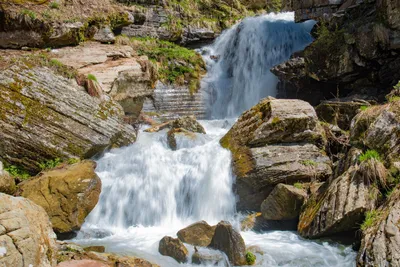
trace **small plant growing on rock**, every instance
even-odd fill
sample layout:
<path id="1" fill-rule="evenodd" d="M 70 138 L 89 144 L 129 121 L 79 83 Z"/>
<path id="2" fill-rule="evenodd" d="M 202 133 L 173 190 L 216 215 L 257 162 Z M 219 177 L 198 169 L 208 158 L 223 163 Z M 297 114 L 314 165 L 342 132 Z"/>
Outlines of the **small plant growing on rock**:
<path id="1" fill-rule="evenodd" d="M 80 161 L 80 159 L 76 158 L 69 158 L 67 161 L 68 164 L 71 165 L 77 163 L 81 162 Z"/>
<path id="2" fill-rule="evenodd" d="M 30 176 L 26 171 L 14 165 L 11 165 L 5 168 L 5 169 L 12 177 L 16 178 L 20 178 L 21 180 L 25 180 L 29 178 Z"/>
<path id="3" fill-rule="evenodd" d="M 21 12 L 22 15 L 24 16 L 28 16 L 30 19 L 35 20 L 36 18 L 37 17 L 35 12 L 31 10 L 25 9 L 24 8 Z"/>
<path id="4" fill-rule="evenodd" d="M 59 3 L 55 2 L 51 2 L 49 5 L 50 8 L 55 9 L 59 9 L 60 5 L 59 7 Z"/>
<path id="5" fill-rule="evenodd" d="M 246 254 L 246 261 L 248 265 L 252 265 L 255 264 L 256 260 L 256 256 L 251 252 L 249 250 Z"/>
<path id="6" fill-rule="evenodd" d="M 315 161 L 311 160 L 304 160 L 300 162 L 302 163 L 301 164 L 305 165 L 306 166 L 316 166 L 317 164 Z"/>
<path id="7" fill-rule="evenodd" d="M 61 159 L 57 158 L 54 158 L 56 159 L 45 161 L 47 162 L 43 162 L 38 164 L 41 170 L 47 170 L 52 169 L 56 167 L 61 163 L 62 163 Z"/>
<path id="8" fill-rule="evenodd" d="M 97 77 L 96 79 L 95 75 L 92 74 L 88 74 L 87 79 L 93 81 L 98 82 Z"/>
<path id="9" fill-rule="evenodd" d="M 298 189 L 303 189 L 303 184 L 298 182 L 293 185 L 293 186 Z"/>
<path id="10" fill-rule="evenodd" d="M 369 107 L 370 106 L 364 105 L 360 107 L 360 110 L 363 111 L 367 110 Z"/>
<path id="11" fill-rule="evenodd" d="M 366 161 L 372 159 L 374 159 L 378 161 L 382 161 L 382 160 L 379 154 L 376 150 L 367 150 L 366 152 L 362 153 L 359 157 L 359 161 L 361 162 Z"/>
<path id="12" fill-rule="evenodd" d="M 365 219 L 362 225 L 361 226 L 361 230 L 364 231 L 368 229 L 368 228 L 372 226 L 377 222 L 381 215 L 381 212 L 376 210 L 371 210 L 373 211 L 367 211 L 365 214 Z"/>

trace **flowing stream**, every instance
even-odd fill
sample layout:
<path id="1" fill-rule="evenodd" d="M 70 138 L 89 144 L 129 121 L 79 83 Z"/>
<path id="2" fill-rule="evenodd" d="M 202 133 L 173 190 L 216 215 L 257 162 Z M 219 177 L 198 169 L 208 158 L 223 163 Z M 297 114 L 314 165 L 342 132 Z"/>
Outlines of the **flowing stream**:
<path id="1" fill-rule="evenodd" d="M 236 213 L 235 206 L 236 199 L 232 189 L 234 177 L 231 171 L 230 152 L 220 147 L 219 140 L 231 127 L 240 113 L 258 102 L 262 97 L 275 94 L 276 79 L 269 71 L 270 67 L 289 58 L 290 54 L 305 47 L 311 40 L 309 32 L 313 23 L 295 24 L 291 13 L 250 18 L 224 32 L 213 45 L 202 50 L 209 72 L 203 81 L 202 88 L 209 99 L 210 104 L 208 108 L 210 120 L 200 121 L 208 134 L 196 134 L 195 138 L 177 137 L 177 151 L 172 151 L 167 144 L 166 130 L 156 133 L 140 132 L 136 143 L 128 147 L 112 150 L 98 160 L 97 172 L 102 181 L 102 192 L 98 204 L 88 217 L 77 237 L 74 241 L 83 245 L 104 245 L 107 251 L 141 257 L 161 266 L 199 266 L 189 263 L 180 265 L 172 258 L 163 256 L 157 252 L 159 240 L 166 235 L 176 237 L 177 231 L 196 221 L 204 220 L 211 224 L 215 224 L 222 220 L 228 220 L 238 229 L 241 215 Z M 257 266 L 355 266 L 355 252 L 348 247 L 328 242 L 304 240 L 295 233 L 287 231 L 272 231 L 260 233 L 247 231 L 241 233 L 247 246 L 257 246 Z M 188 245 L 191 254 L 195 250 Z M 224 266 L 224 262 L 219 262 L 217 266 Z"/>

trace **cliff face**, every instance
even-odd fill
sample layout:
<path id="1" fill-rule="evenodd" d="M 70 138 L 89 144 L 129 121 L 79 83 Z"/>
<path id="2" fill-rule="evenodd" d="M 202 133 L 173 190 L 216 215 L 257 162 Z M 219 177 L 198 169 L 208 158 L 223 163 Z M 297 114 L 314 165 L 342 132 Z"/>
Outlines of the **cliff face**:
<path id="1" fill-rule="evenodd" d="M 310 19 L 314 19 L 319 21 L 314 31 L 316 40 L 301 53 L 295 55 L 287 62 L 275 67 L 272 71 L 281 79 L 279 90 L 281 97 L 299 97 L 316 104 L 322 99 L 337 97 L 342 97 L 355 94 L 378 98 L 385 94 L 400 78 L 400 3 L 396 1 L 381 0 L 377 1 L 349 1 L 294 1 L 285 4 L 289 10 L 295 11 L 295 21 L 302 21 Z"/>

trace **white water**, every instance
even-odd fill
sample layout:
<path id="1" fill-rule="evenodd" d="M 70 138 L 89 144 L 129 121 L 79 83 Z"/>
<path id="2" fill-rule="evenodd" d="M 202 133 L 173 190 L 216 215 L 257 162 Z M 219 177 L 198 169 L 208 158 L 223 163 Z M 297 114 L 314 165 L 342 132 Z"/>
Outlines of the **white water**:
<path id="1" fill-rule="evenodd" d="M 164 257 L 158 253 L 158 241 L 166 235 L 175 237 L 178 230 L 196 221 L 205 220 L 212 225 L 222 220 L 229 220 L 237 228 L 240 215 L 235 213 L 235 197 L 232 191 L 234 180 L 231 170 L 230 153 L 219 146 L 219 140 L 233 124 L 235 120 L 210 120 L 201 122 L 207 132 L 206 136 L 198 133 L 194 139 L 183 137 L 177 139 L 178 150 L 174 151 L 168 148 L 165 131 L 154 133 L 140 132 L 137 142 L 129 147 L 113 150 L 104 155 L 98 162 L 97 172 L 102 180 L 102 191 L 99 203 L 89 216 L 75 240 L 83 245 L 105 245 L 108 252 L 114 252 L 141 257 L 163 266 L 194 266 L 189 263 L 180 265 L 170 257 Z M 294 233 L 279 231 L 261 233 L 249 232 L 241 232 L 247 246 L 256 246 L 259 253 L 256 253 L 258 266 L 354 266 L 355 254 L 351 249 L 338 245 L 304 240 Z M 235 92 L 225 106 L 232 106 L 234 110 L 243 110 L 247 102 L 233 100 Z M 257 19 L 273 24 L 273 20 L 282 16 L 287 19 L 288 14 L 271 17 L 262 17 Z M 219 117 L 228 116 L 228 112 L 213 110 Z M 289 46 L 294 46 L 289 40 L 285 39 Z M 193 247 L 187 245 L 188 249 L 193 253 Z M 254 79 L 253 74 L 244 79 Z M 250 21 L 254 27 L 252 19 L 244 21 Z M 224 266 L 222 261 L 218 266 Z M 262 46 L 257 48 L 263 50 Z M 220 38 L 216 43 L 221 42 Z"/>
<path id="2" fill-rule="evenodd" d="M 278 79 L 269 71 L 272 67 L 286 60 L 295 52 L 304 49 L 312 40 L 310 32 L 315 22 L 311 21 L 296 24 L 293 20 L 293 12 L 247 18 L 222 34 L 213 45 L 202 49 L 208 67 L 208 74 L 203 80 L 202 86 L 209 101 L 209 115 L 213 118 L 231 118 L 239 116 L 242 112 L 252 107 L 261 99 L 267 96 L 275 96 Z M 210 56 L 220 57 L 216 63 Z"/>

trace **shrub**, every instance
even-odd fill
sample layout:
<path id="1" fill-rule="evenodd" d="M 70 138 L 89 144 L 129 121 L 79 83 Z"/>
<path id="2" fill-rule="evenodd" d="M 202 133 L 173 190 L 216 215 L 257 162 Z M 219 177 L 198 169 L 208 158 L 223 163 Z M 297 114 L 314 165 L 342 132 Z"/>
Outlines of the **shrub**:
<path id="1" fill-rule="evenodd" d="M 359 157 L 359 161 L 361 162 L 366 161 L 372 159 L 376 159 L 378 161 L 382 161 L 380 156 L 378 152 L 375 150 L 367 150 L 366 152 L 362 153 Z"/>
<path id="2" fill-rule="evenodd" d="M 246 254 L 246 261 L 248 265 L 252 265 L 255 264 L 256 260 L 256 256 L 251 252 L 249 250 Z"/>

